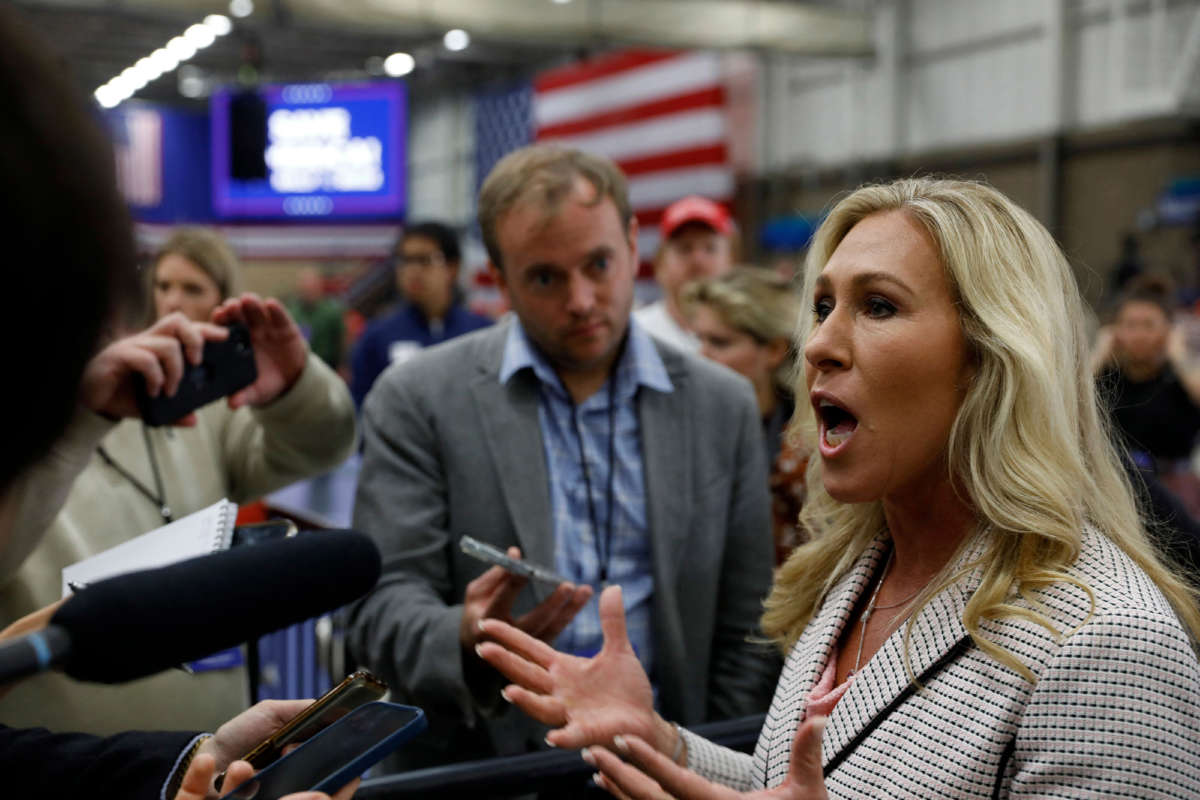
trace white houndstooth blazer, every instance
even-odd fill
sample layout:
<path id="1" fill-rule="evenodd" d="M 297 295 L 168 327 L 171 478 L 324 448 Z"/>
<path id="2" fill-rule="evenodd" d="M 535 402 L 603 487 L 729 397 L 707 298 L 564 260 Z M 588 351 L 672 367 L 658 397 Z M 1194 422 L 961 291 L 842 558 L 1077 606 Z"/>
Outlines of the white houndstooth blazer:
<path id="1" fill-rule="evenodd" d="M 1034 685 L 972 645 L 961 620 L 966 601 L 981 579 L 978 570 L 936 597 L 916 621 L 911 640 L 911 667 L 926 689 L 912 689 L 902 662 L 903 629 L 892 635 L 865 667 L 830 715 L 823 742 L 826 783 L 831 798 L 1200 798 L 1200 665 L 1183 627 L 1151 580 L 1105 536 L 1089 529 L 1074 570 L 1095 592 L 1095 610 L 1090 619 L 1087 593 L 1065 582 L 1042 592 L 1041 601 L 1061 631 L 1075 631 L 1060 641 L 1039 624 L 1021 618 L 984 623 L 984 635 L 1012 652 L 1038 676 Z M 690 768 L 715 781 L 743 790 L 779 785 L 786 776 L 792 742 L 810 690 L 814 686 L 859 597 L 886 554 L 888 543 L 882 538 L 871 545 L 832 590 L 788 657 L 753 756 L 729 751 L 685 731 Z M 962 559 L 967 564 L 985 543 L 979 542 Z"/>

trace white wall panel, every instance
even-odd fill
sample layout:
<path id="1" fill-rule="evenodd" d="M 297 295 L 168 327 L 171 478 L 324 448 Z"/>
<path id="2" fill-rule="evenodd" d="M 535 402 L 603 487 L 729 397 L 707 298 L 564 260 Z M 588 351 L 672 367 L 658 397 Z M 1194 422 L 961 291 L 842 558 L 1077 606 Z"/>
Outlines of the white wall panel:
<path id="1" fill-rule="evenodd" d="M 432 100 L 415 99 L 410 107 L 408 179 L 409 195 L 409 218 L 413 220 L 436 219 L 460 226 L 468 226 L 474 214 L 474 106 L 469 95 L 459 94 Z"/>
<path id="2" fill-rule="evenodd" d="M 1177 113 L 1180 101 L 1173 88 L 1189 29 L 1200 19 L 1200 0 L 1066 0 L 1062 53 L 1053 32 L 1057 0 L 886 0 L 876 7 L 876 58 L 856 62 L 772 60 L 766 68 L 774 108 L 766 124 L 764 163 L 770 168 L 828 165 L 945 148 L 1040 137 L 1059 129 L 1076 130 Z M 897 85 L 898 131 L 888 121 L 891 85 L 887 80 L 888 48 L 901 47 Z M 1064 67 L 1061 108 L 1055 81 L 1059 61 Z"/>
<path id="3" fill-rule="evenodd" d="M 1178 0 L 1128 3 L 1124 14 L 1112 14 L 1115 4 L 1110 0 L 1079 0 L 1073 16 L 1073 39 L 1077 65 L 1074 89 L 1077 106 L 1076 127 L 1085 128 L 1174 113 L 1173 82 L 1184 52 L 1184 39 L 1200 15 L 1200 2 Z"/>
<path id="4" fill-rule="evenodd" d="M 858 98 L 859 106 L 855 115 L 858 122 L 858 134 L 862 156 L 872 159 L 888 157 L 893 149 L 892 127 L 887 117 L 890 112 L 887 95 L 887 88 L 882 76 L 874 71 L 864 71 L 860 77 L 861 90 Z"/>
<path id="5" fill-rule="evenodd" d="M 859 60 L 815 59 L 773 54 L 763 60 L 762 164 L 768 171 L 881 159 L 936 149 L 1032 138 L 1050 133 L 1058 119 L 1053 88 L 1056 54 L 1051 51 L 1051 14 L 1058 0 L 885 0 L 877 9 L 876 58 Z M 1067 0 L 1065 128 L 1072 130 L 1098 127 L 1164 113 L 1172 100 L 1166 93 L 1177 71 L 1185 37 L 1200 13 L 1200 0 L 1122 0 L 1126 14 L 1113 16 L 1114 0 Z M 466 94 L 433 100 L 414 100 L 410 128 L 410 208 L 414 216 L 439 216 L 465 226 L 474 216 L 473 105 Z M 901 48 L 898 72 L 899 112 L 892 119 L 888 56 L 897 45 Z M 890 19 L 899 19 L 900 31 L 885 30 Z"/>
<path id="6" fill-rule="evenodd" d="M 777 104 L 773 122 L 775 135 L 769 140 L 770 156 L 766 163 L 775 166 L 825 164 L 886 155 L 891 146 L 882 78 L 878 72 L 853 63 L 842 63 L 830 65 L 799 64 L 781 68 L 783 74 L 772 96 Z"/>
<path id="7" fill-rule="evenodd" d="M 1085 128 L 1100 125 L 1117 116 L 1117 92 L 1111 76 L 1110 41 L 1110 27 L 1106 24 L 1086 24 L 1076 29 L 1074 34 L 1076 45 L 1076 86 L 1074 95 L 1076 106 L 1076 124 Z"/>
<path id="8" fill-rule="evenodd" d="M 904 116 L 908 129 L 908 151 L 917 152 L 933 148 L 1008 139 L 1044 133 L 1050 125 L 1050 63 L 1044 44 L 1040 39 L 1018 41 L 998 49 L 964 53 L 953 58 L 913 66 L 908 72 L 908 101 Z"/>
<path id="9" fill-rule="evenodd" d="M 911 0 L 909 42 L 912 54 L 922 54 L 948 47 L 971 46 L 981 39 L 1000 36 L 1041 24 L 1044 19 L 1047 5 L 1051 0 Z"/>

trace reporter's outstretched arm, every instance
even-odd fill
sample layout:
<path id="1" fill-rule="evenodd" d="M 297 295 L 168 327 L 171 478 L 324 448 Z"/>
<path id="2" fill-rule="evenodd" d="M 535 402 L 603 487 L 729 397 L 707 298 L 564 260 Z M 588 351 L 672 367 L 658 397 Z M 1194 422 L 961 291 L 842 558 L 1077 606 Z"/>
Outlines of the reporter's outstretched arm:
<path id="1" fill-rule="evenodd" d="M 196 734 L 187 732 L 130 732 L 104 737 L 73 733 L 53 733 L 42 728 L 14 729 L 0 725 L 0 775 L 4 776 L 4 798 L 88 798 L 92 800 L 160 800 L 168 774 Z"/>

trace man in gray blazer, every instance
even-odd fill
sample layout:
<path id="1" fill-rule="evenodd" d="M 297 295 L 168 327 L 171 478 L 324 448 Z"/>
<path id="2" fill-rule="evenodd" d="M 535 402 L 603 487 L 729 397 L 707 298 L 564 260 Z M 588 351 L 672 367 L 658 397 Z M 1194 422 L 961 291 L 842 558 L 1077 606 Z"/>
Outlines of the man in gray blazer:
<path id="1" fill-rule="evenodd" d="M 684 724 L 761 712 L 769 701 L 779 663 L 752 639 L 771 578 L 772 550 L 760 423 L 750 385 L 734 373 L 655 342 L 630 319 L 638 241 L 624 177 L 612 162 L 579 152 L 535 145 L 500 161 L 481 189 L 479 215 L 492 269 L 514 312 L 506 322 L 425 351 L 383 373 L 364 403 L 365 448 L 353 524 L 376 539 L 384 556 L 384 573 L 376 589 L 352 610 L 349 645 L 358 659 L 387 678 L 398 698 L 425 707 L 432 729 L 402 752 L 405 767 L 520 752 L 541 747 L 545 729 L 503 704 L 501 678 L 475 654 L 479 618 L 499 617 L 581 656 L 593 654 L 602 642 L 594 593 L 606 582 L 621 584 L 633 646 L 649 673 L 663 714 Z M 557 586 L 528 582 L 462 554 L 458 541 L 466 534 L 555 570 L 568 580 Z"/>

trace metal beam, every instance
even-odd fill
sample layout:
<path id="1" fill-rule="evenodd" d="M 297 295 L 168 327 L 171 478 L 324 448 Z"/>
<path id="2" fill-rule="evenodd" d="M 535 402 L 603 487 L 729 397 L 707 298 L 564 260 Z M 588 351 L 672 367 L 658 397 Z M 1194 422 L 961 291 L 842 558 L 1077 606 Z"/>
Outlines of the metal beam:
<path id="1" fill-rule="evenodd" d="M 506 0 L 502 4 L 491 0 L 293 0 L 292 7 L 297 17 L 309 16 L 348 25 L 390 26 L 410 31 L 414 26 L 437 30 L 462 27 L 481 39 L 513 42 L 528 41 L 574 41 L 586 46 L 633 44 L 669 47 L 726 49 L 761 48 L 814 55 L 863 56 L 873 52 L 870 14 L 800 3 L 781 3 L 762 0 L 578 0 L 563 5 L 542 0 Z"/>

